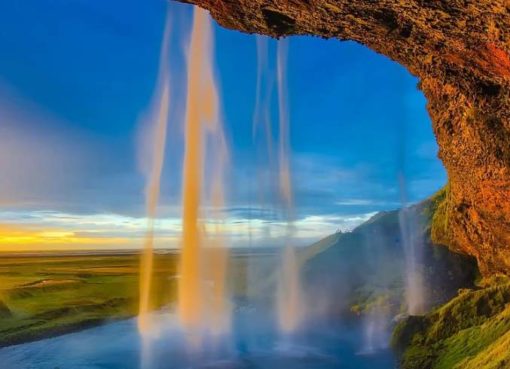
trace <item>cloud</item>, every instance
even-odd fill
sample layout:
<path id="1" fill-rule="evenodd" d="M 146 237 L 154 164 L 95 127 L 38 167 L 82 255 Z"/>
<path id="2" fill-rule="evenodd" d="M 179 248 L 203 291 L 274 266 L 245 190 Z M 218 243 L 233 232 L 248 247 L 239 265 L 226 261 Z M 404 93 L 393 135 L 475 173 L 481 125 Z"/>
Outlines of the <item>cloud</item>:
<path id="1" fill-rule="evenodd" d="M 385 201 L 381 200 L 381 201 L 374 199 L 363 199 L 354 198 L 350 199 L 343 199 L 335 202 L 336 205 L 343 206 L 349 206 L 358 207 L 362 206 L 383 207 L 397 207 L 401 206 L 401 202 L 395 201 Z"/>
<path id="2" fill-rule="evenodd" d="M 144 217 L 134 217 L 116 214 L 74 214 L 55 211 L 27 211 L 18 209 L 0 212 L 0 251 L 77 249 L 138 249 L 143 245 L 148 219 Z M 238 217 L 230 215 L 221 221 L 206 219 L 201 220 L 207 232 L 218 227 L 232 247 L 257 246 L 283 246 L 288 237 L 297 245 L 307 245 L 340 229 L 344 231 L 351 229 L 370 218 L 374 213 L 346 215 L 346 216 L 332 214 L 307 216 L 295 220 L 292 224 L 293 231 L 290 235 L 288 225 L 284 220 L 267 221 L 267 219 Z M 182 229 L 181 219 L 177 217 L 171 218 L 159 218 L 155 220 L 156 247 L 165 248 L 178 248 Z"/>

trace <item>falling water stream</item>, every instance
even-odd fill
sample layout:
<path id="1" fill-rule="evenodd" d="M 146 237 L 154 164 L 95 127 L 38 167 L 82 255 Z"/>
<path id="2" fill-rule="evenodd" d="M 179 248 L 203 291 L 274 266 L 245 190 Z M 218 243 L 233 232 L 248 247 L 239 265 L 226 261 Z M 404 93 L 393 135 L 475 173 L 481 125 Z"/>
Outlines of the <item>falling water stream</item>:
<path id="1" fill-rule="evenodd" d="M 399 127 L 397 131 L 399 143 L 397 147 L 398 151 L 398 162 L 400 166 L 398 176 L 398 183 L 400 195 L 401 208 L 398 215 L 400 232 L 400 237 L 403 248 L 405 260 L 405 296 L 407 308 L 407 313 L 411 315 L 417 315 L 425 313 L 425 294 L 423 276 L 420 267 L 423 256 L 423 237 L 420 233 L 421 226 L 419 218 L 416 214 L 416 211 L 409 207 L 408 194 L 408 188 L 405 175 L 406 143 L 406 119 L 398 119 Z"/>
<path id="2" fill-rule="evenodd" d="M 149 169 L 145 191 L 147 217 L 148 221 L 146 234 L 141 258 L 140 273 L 138 329 L 142 337 L 141 368 L 147 368 L 151 365 L 149 333 L 153 327 L 150 313 L 153 308 L 151 304 L 152 292 L 152 283 L 154 264 L 154 223 L 157 211 L 160 193 L 161 178 L 164 162 L 170 98 L 169 74 L 167 70 L 168 58 L 168 48 L 170 33 L 170 22 L 167 14 L 161 46 L 158 77 L 156 86 L 155 99 L 148 123 L 152 127 L 152 150 L 150 157 Z"/>
<path id="3" fill-rule="evenodd" d="M 252 130 L 252 138 L 255 148 L 255 153 L 257 157 L 256 174 L 257 181 L 252 190 L 256 195 L 250 206 L 251 212 L 248 227 L 248 233 L 251 241 L 254 230 L 252 218 L 262 220 L 277 213 L 274 190 L 277 180 L 276 175 L 276 162 L 274 156 L 274 143 L 271 110 L 271 100 L 275 82 L 274 74 L 270 66 L 269 53 L 269 38 L 262 36 L 256 36 L 257 62 L 257 76 L 255 101 Z M 247 285 L 247 296 L 253 300 L 257 299 L 261 289 L 265 287 L 261 281 L 261 269 L 260 264 L 250 258 L 248 262 Z M 264 222 L 262 231 L 267 239 L 271 239 L 273 228 L 272 222 Z M 261 224 L 257 224 L 260 232 Z M 272 267 L 265 268 L 272 269 Z"/>
<path id="4" fill-rule="evenodd" d="M 188 73 L 185 127 L 185 141 L 182 183 L 182 247 L 177 309 L 183 329 L 191 333 L 196 344 L 199 331 L 207 330 L 211 333 L 217 334 L 225 331 L 229 326 L 226 284 L 225 285 L 228 255 L 222 228 L 222 209 L 224 205 L 224 176 L 227 159 L 227 148 L 222 126 L 219 117 L 218 93 L 213 73 L 212 62 L 213 39 L 211 25 L 207 13 L 199 8 L 195 8 L 192 32 L 188 56 Z M 156 91 L 157 100 L 154 107 L 153 119 L 155 123 L 150 168 L 150 173 L 147 179 L 146 194 L 148 225 L 141 262 L 139 315 L 137 324 L 143 337 L 150 328 L 151 292 L 154 258 L 154 222 L 159 198 L 161 177 L 164 159 L 169 103 L 168 53 L 169 25 L 167 20 L 161 49 L 160 66 Z M 210 197 L 209 218 L 214 223 L 209 231 L 201 221 L 204 211 L 202 195 L 207 190 L 205 174 L 206 154 L 208 159 L 207 165 L 211 167 L 208 193 Z M 206 326 L 207 322 L 215 322 Z"/>
<path id="5" fill-rule="evenodd" d="M 149 313 L 151 309 L 151 296 L 152 278 L 154 258 L 154 219 L 156 215 L 160 192 L 160 185 L 163 166 L 166 141 L 167 127 L 169 108 L 169 78 L 167 70 L 168 56 L 168 47 L 170 31 L 170 23 L 167 16 L 161 48 L 160 64 L 157 84 L 156 89 L 156 99 L 151 117 L 155 124 L 155 128 L 153 134 L 153 151 L 151 156 L 150 171 L 147 179 L 146 192 L 146 210 L 148 221 L 147 229 L 141 261 L 140 274 L 140 294 L 138 323 L 140 332 L 143 334 L 149 330 Z"/>
<path id="6" fill-rule="evenodd" d="M 424 297 L 425 295 L 423 277 L 420 269 L 420 265 L 422 257 L 423 243 L 422 235 L 420 233 L 421 228 L 418 217 L 413 210 L 407 207 L 404 201 L 403 206 L 399 213 L 399 223 L 401 236 L 406 263 L 405 268 L 405 294 L 408 314 L 413 315 L 419 315 L 426 312 Z"/>
<path id="7" fill-rule="evenodd" d="M 299 269 L 296 250 L 292 243 L 295 229 L 294 224 L 294 208 L 290 161 L 289 122 L 287 108 L 287 89 L 286 72 L 288 40 L 279 40 L 277 44 L 276 59 L 276 77 L 278 96 L 278 144 L 277 151 L 273 151 L 273 135 L 271 121 L 271 93 L 274 79 L 270 70 L 269 55 L 269 44 L 267 39 L 259 36 L 257 40 L 257 86 L 253 127 L 254 139 L 262 138 L 262 142 L 257 143 L 266 150 L 263 156 L 265 160 L 259 164 L 267 170 L 263 174 L 270 172 L 269 176 L 259 175 L 259 207 L 264 208 L 266 193 L 271 191 L 273 182 L 276 184 L 279 207 L 275 208 L 271 201 L 267 210 L 278 212 L 285 223 L 284 243 L 282 250 L 280 269 L 278 273 L 276 302 L 279 327 L 282 333 L 289 334 L 295 331 L 301 322 L 303 306 Z"/>
<path id="8" fill-rule="evenodd" d="M 223 174 L 226 155 L 226 147 L 222 128 L 219 121 L 218 94 L 213 75 L 212 62 L 213 41 L 210 21 L 207 12 L 197 7 L 194 12 L 193 25 L 188 60 L 187 100 L 185 130 L 185 151 L 183 167 L 182 198 L 183 205 L 182 220 L 183 224 L 179 287 L 178 288 L 178 313 L 183 327 L 189 331 L 203 330 L 207 321 L 226 322 L 225 286 L 227 251 L 223 246 L 218 224 L 214 227 L 213 246 L 208 248 L 214 257 L 208 259 L 210 270 L 209 276 L 213 287 L 213 308 L 206 311 L 206 306 L 212 306 L 206 300 L 206 296 L 210 295 L 206 289 L 204 277 L 206 276 L 204 253 L 204 244 L 207 240 L 207 235 L 200 221 L 202 206 L 201 195 L 205 184 L 204 171 L 206 148 L 206 131 L 210 132 L 215 145 L 213 152 L 218 155 L 217 166 L 211 173 L 216 179 L 212 181 L 213 206 L 219 207 L 223 206 Z M 216 219 L 220 214 L 217 210 L 215 214 Z M 206 316 L 213 313 L 217 316 Z"/>
<path id="9" fill-rule="evenodd" d="M 294 216 L 293 195 L 289 154 L 290 150 L 289 137 L 289 124 L 287 108 L 287 84 L 286 77 L 287 47 L 288 49 L 287 39 L 278 41 L 277 58 L 278 103 L 279 107 L 279 150 L 278 154 L 279 168 L 279 191 L 283 205 L 283 211 L 286 221 L 286 243 L 284 247 L 281 270 L 277 292 L 278 314 L 280 328 L 283 333 L 292 333 L 297 329 L 302 319 L 303 302 L 301 298 L 301 288 L 297 256 L 295 247 L 292 245 L 294 230 L 294 226 L 293 222 Z"/>

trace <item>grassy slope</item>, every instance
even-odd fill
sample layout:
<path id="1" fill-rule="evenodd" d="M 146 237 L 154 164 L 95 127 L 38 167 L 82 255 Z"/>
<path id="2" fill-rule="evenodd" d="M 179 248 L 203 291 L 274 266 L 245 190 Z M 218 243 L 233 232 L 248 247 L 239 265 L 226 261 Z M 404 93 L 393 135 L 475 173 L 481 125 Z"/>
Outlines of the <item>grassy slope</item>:
<path id="1" fill-rule="evenodd" d="M 485 286 L 475 290 L 463 291 L 455 298 L 445 305 L 422 317 L 412 317 L 400 323 L 396 328 L 393 339 L 395 347 L 402 350 L 402 369 L 510 369 L 510 280 L 503 278 L 497 280 L 488 281 Z"/>
<path id="2" fill-rule="evenodd" d="M 510 280 L 504 277 L 483 281 L 477 289 L 463 291 L 451 301 L 422 317 L 410 317 L 396 327 L 393 340 L 394 345 L 401 354 L 402 369 L 510 369 Z M 451 235 L 448 228 L 448 186 L 432 198 L 429 213 L 431 236 L 435 242 L 450 244 Z"/>

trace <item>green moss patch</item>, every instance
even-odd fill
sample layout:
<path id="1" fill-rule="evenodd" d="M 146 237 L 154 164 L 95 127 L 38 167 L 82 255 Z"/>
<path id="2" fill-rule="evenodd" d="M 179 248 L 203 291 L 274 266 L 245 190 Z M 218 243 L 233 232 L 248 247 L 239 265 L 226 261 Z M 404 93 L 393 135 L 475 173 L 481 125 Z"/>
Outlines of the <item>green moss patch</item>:
<path id="1" fill-rule="evenodd" d="M 493 281 L 490 285 L 475 290 L 463 291 L 455 298 L 445 305 L 422 317 L 411 317 L 399 323 L 394 331 L 393 345 L 400 354 L 402 369 L 464 369 L 469 368 L 484 369 L 509 368 L 510 352 L 508 344 L 510 340 L 510 281 L 504 278 Z"/>

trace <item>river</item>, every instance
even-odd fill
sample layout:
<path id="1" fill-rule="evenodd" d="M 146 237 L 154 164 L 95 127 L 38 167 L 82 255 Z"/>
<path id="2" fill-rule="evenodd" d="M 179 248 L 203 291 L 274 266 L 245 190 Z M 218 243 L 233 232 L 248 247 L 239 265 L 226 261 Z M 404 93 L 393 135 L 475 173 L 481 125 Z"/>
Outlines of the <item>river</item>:
<path id="1" fill-rule="evenodd" d="M 111 323 L 74 333 L 38 341 L 0 349 L 0 361 L 2 369 L 167 369 L 209 368 L 234 369 L 391 369 L 396 367 L 391 351 L 385 347 L 365 354 L 363 325 L 357 322 L 343 323 L 333 320 L 310 323 L 293 337 L 284 337 L 277 333 L 274 319 L 255 308 L 236 308 L 232 324 L 233 329 L 228 337 L 203 339 L 199 349 L 191 349 L 185 344 L 186 340 L 179 328 L 175 315 L 169 312 L 158 312 L 153 315 L 157 329 L 152 331 L 150 350 L 144 357 L 142 366 L 142 342 L 137 329 L 136 319 L 132 319 Z"/>

